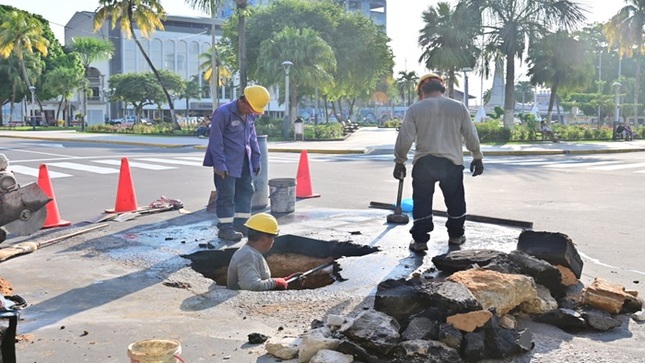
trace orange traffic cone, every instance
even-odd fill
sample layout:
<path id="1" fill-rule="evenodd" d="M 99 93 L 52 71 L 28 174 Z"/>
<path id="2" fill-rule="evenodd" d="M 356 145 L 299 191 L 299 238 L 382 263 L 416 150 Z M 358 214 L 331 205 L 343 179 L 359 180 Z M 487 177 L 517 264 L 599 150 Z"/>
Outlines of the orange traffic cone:
<path id="1" fill-rule="evenodd" d="M 48 172 L 48 167 L 44 164 L 39 165 L 39 175 L 37 183 L 40 188 L 42 189 L 46 196 L 52 199 L 46 206 L 46 210 L 47 214 L 45 222 L 42 228 L 52 228 L 72 225 L 70 221 L 64 220 L 61 219 L 51 181 Z"/>
<path id="2" fill-rule="evenodd" d="M 118 185 L 115 208 L 111 210 L 106 210 L 106 213 L 112 213 L 131 212 L 139 209 L 132 179 L 128 159 L 124 157 L 121 161 L 121 165 Z"/>
<path id="3" fill-rule="evenodd" d="M 313 194 L 313 190 L 311 178 L 309 168 L 308 155 L 306 150 L 302 150 L 301 152 L 297 174 L 296 187 L 296 198 L 309 198 L 320 197 L 320 194 Z"/>

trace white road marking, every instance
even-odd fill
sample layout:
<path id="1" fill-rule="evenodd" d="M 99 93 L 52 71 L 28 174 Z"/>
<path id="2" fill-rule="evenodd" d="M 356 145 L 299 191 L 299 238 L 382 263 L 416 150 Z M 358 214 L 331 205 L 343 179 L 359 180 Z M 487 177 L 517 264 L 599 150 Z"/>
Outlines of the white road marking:
<path id="1" fill-rule="evenodd" d="M 88 165 L 66 162 L 60 162 L 58 163 L 52 163 L 47 165 L 51 167 L 56 167 L 69 169 L 83 171 L 100 174 L 113 174 L 121 172 L 119 169 L 107 168 L 99 167 Z"/>
<path id="2" fill-rule="evenodd" d="M 57 154 L 51 153 L 41 152 L 23 149 L 24 148 L 10 148 L 0 147 L 0 150 L 6 150 L 31 154 L 46 155 L 56 157 L 61 157 L 68 158 L 71 156 L 67 155 Z"/>
<path id="3" fill-rule="evenodd" d="M 190 161 L 201 162 L 199 163 L 203 162 L 204 158 L 205 157 L 176 157 L 176 159 L 186 160 Z"/>
<path id="4" fill-rule="evenodd" d="M 602 165 L 615 164 L 620 162 L 618 161 L 600 161 L 598 162 L 581 162 L 577 163 L 559 164 L 545 165 L 545 167 L 554 168 L 564 168 L 585 167 Z"/>
<path id="5" fill-rule="evenodd" d="M 136 160 L 141 160 L 151 162 L 171 164 L 181 165 L 192 166 L 203 166 L 201 162 L 195 162 L 180 160 L 165 159 L 157 158 L 142 158 Z"/>
<path id="6" fill-rule="evenodd" d="M 63 148 L 65 147 L 61 144 L 45 143 L 21 143 L 21 145 L 24 145 L 38 147 L 59 148 Z"/>
<path id="7" fill-rule="evenodd" d="M 37 177 L 39 176 L 39 168 L 35 168 L 19 165 L 12 165 L 8 168 L 16 173 Z M 52 171 L 48 170 L 49 179 L 68 177 L 72 176 L 72 175 L 64 173 Z"/>
<path id="8" fill-rule="evenodd" d="M 144 163 L 133 161 L 129 161 L 129 166 L 132 167 L 150 170 L 167 170 L 176 169 L 175 167 L 160 165 Z M 122 161 L 118 160 L 92 160 L 92 162 L 110 165 L 120 166 Z"/>

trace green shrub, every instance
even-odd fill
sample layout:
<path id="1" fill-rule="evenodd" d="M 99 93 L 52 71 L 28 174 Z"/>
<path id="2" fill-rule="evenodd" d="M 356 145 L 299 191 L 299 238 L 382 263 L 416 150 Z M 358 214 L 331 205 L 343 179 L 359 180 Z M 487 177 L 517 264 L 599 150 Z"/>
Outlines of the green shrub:
<path id="1" fill-rule="evenodd" d="M 397 128 L 401 126 L 401 121 L 397 119 L 393 119 L 388 121 L 387 120 L 384 124 L 384 127 L 389 128 Z"/>
<path id="2" fill-rule="evenodd" d="M 484 142 L 505 141 L 509 141 L 511 138 L 511 130 L 500 126 L 500 121 L 496 119 L 492 119 L 484 122 L 475 124 L 480 138 L 480 141 Z"/>

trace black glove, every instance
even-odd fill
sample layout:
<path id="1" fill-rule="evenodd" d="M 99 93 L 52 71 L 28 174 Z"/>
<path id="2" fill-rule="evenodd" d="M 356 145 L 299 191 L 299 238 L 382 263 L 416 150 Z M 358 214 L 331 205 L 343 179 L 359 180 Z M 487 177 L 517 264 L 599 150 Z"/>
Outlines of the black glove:
<path id="1" fill-rule="evenodd" d="M 483 160 L 481 159 L 474 159 L 471 161 L 470 168 L 471 173 L 472 171 L 472 176 L 474 177 L 482 174 L 484 170 Z"/>
<path id="2" fill-rule="evenodd" d="M 406 169 L 405 164 L 401 163 L 396 163 L 395 166 L 393 173 L 393 177 L 396 179 L 404 179 L 406 176 Z"/>
<path id="3" fill-rule="evenodd" d="M 261 170 L 261 169 L 262 168 L 258 167 L 254 169 L 254 175 L 257 176 L 258 176 Z"/>

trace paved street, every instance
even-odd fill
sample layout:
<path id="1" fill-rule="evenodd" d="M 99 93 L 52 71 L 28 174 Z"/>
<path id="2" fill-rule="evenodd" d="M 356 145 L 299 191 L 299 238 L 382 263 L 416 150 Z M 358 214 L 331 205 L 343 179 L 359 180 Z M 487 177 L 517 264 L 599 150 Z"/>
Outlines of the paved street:
<path id="1" fill-rule="evenodd" d="M 371 200 L 393 202 L 396 184 L 391 175 L 394 131 L 377 129 L 360 131 L 343 141 L 269 143 L 269 177 L 295 177 L 301 150 L 306 145 L 315 190 L 322 197 L 297 201 L 296 212 L 280 218 L 281 231 L 326 240 L 334 239 L 381 247 L 385 252 L 360 259 L 342 259 L 343 275 L 350 280 L 308 292 L 231 293 L 190 270 L 178 255 L 200 250 L 197 244 L 207 242 L 225 248 L 215 237 L 214 217 L 203 210 L 212 183 L 210 170 L 201 166 L 203 138 L 172 145 L 170 140 L 159 137 L 153 145 L 131 137 L 131 142 L 87 142 L 86 136 L 40 140 L 0 136 L 0 152 L 7 154 L 21 184 L 36 180 L 38 164 L 47 163 L 63 217 L 77 222 L 100 215 L 103 209 L 113 205 L 121 157 L 128 157 L 140 204 L 146 204 L 162 195 L 181 199 L 194 214 L 163 213 L 123 223 L 112 223 L 104 230 L 93 232 L 0 264 L 0 276 L 8 278 L 31 305 L 24 312 L 18 333 L 33 334 L 33 342 L 19 344 L 19 361 L 42 362 L 67 362 L 72 361 L 123 362 L 128 342 L 153 337 L 181 339 L 186 361 L 221 362 L 274 362 L 259 346 L 245 344 L 247 334 L 257 332 L 272 336 L 299 334 L 315 319 L 330 313 L 352 313 L 372 304 L 374 286 L 383 279 L 404 277 L 428 267 L 429 256 L 422 260 L 407 252 L 408 226 L 387 226 L 384 222 L 387 211 L 366 208 Z M 573 238 L 585 260 L 584 283 L 599 275 L 638 291 L 643 275 L 639 245 L 645 229 L 637 220 L 643 208 L 641 194 L 645 152 L 625 152 L 645 149 L 642 141 L 592 144 L 570 143 L 487 147 L 485 175 L 475 178 L 465 177 L 470 213 L 534 222 L 536 230 L 562 231 Z M 537 348 L 515 362 L 640 362 L 645 353 L 639 342 L 645 339 L 645 328 L 625 318 L 623 327 L 608 335 L 574 335 L 532 324 Z M 512 248 L 517 229 L 468 223 L 467 229 L 474 246 Z M 444 222 L 439 219 L 431 242 L 440 252 L 446 245 Z M 192 286 L 184 290 L 163 286 L 164 282 L 184 282 Z M 45 230 L 33 239 L 50 237 L 65 230 Z M 410 181 L 407 177 L 404 198 L 410 198 Z M 435 199 L 437 209 L 444 209 L 440 194 Z"/>

